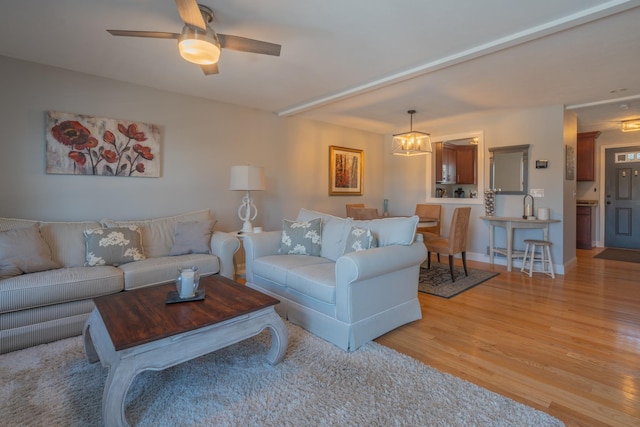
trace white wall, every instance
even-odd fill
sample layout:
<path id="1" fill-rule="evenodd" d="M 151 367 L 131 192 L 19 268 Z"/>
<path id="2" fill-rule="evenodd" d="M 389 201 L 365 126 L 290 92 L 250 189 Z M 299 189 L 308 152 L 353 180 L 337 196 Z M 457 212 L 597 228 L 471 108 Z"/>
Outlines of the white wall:
<path id="1" fill-rule="evenodd" d="M 564 221 L 565 209 L 564 166 L 565 118 L 563 105 L 530 109 L 505 111 L 449 118 L 430 125 L 426 131 L 439 135 L 459 134 L 484 130 L 483 156 L 484 172 L 479 178 L 488 188 L 489 170 L 487 148 L 515 145 L 530 144 L 529 159 L 529 189 L 544 189 L 544 197 L 535 199 L 535 207 L 550 207 L 551 219 L 561 219 L 563 223 L 551 225 L 550 232 L 553 245 L 552 254 L 554 262 L 562 274 L 566 258 L 564 252 L 563 227 L 575 227 L 573 219 L 569 224 Z M 417 157 L 408 158 L 392 156 L 388 149 L 385 162 L 385 194 L 390 200 L 390 210 L 392 214 L 410 214 L 418 203 L 427 202 L 426 198 L 428 181 L 425 174 L 433 172 L 430 165 L 431 158 Z M 469 259 L 487 262 L 486 249 L 489 239 L 489 225 L 478 217 L 485 215 L 482 200 L 475 201 L 467 199 L 432 199 L 427 201 L 443 204 L 444 214 L 443 233 L 448 234 L 448 220 L 457 206 L 464 205 L 472 207 L 467 252 Z M 497 195 L 496 200 L 496 216 L 521 217 L 523 209 L 523 196 Z M 514 242 L 515 249 L 525 249 L 522 240 L 527 237 L 540 238 L 540 230 L 517 230 Z M 506 237 L 502 229 L 497 229 L 496 246 L 506 247 Z M 535 169 L 535 160 L 548 159 L 548 169 Z M 575 241 L 573 255 L 575 257 Z M 499 259 L 495 262 L 504 262 Z"/>
<path id="2" fill-rule="evenodd" d="M 218 229 L 230 231 L 242 227 L 236 213 L 243 193 L 229 191 L 229 173 L 231 165 L 248 164 L 264 166 L 267 180 L 267 191 L 253 193 L 260 213 L 254 224 L 270 229 L 280 229 L 281 219 L 294 217 L 301 206 L 344 216 L 345 203 L 362 202 L 368 205 L 380 205 L 383 198 L 384 172 L 383 136 L 297 118 L 280 118 L 270 113 L 176 94 L 6 58 L 0 56 L 0 127 L 3 131 L 0 137 L 0 216 L 47 220 L 70 220 L 112 218 L 152 218 L 209 207 L 218 217 Z M 162 172 L 160 178 L 136 178 L 60 175 L 45 175 L 45 113 L 52 110 L 152 123 L 160 126 L 162 135 Z M 364 197 L 328 197 L 328 145 L 364 149 Z"/>
<path id="3" fill-rule="evenodd" d="M 0 56 L 0 94 L 0 125 L 3 131 L 0 141 L 0 216 L 48 220 L 67 220 L 113 218 L 144 218 L 164 216 L 202 208 L 211 208 L 219 219 L 218 230 L 237 230 L 242 225 L 236 213 L 243 194 L 229 191 L 229 167 L 238 164 L 264 165 L 267 179 L 267 191 L 253 193 L 260 213 L 254 224 L 270 229 L 279 229 L 282 218 L 292 218 L 302 206 L 343 216 L 346 203 L 360 202 L 382 209 L 382 200 L 388 197 L 390 213 L 396 215 L 412 214 L 416 203 L 426 202 L 427 184 L 426 175 L 432 156 L 407 158 L 390 155 L 390 137 L 297 118 L 280 118 L 270 113 L 176 94 L 6 58 Z M 47 109 L 153 123 L 160 126 L 162 134 L 162 173 L 160 178 L 124 178 L 45 174 L 45 155 L 44 122 Z M 530 144 L 530 188 L 545 188 L 545 197 L 535 201 L 535 207 L 551 207 L 551 218 L 564 218 L 564 175 L 564 110 L 561 105 L 541 108 L 452 117 L 438 122 L 427 130 L 434 135 L 447 135 L 484 130 L 484 148 L 480 156 L 485 167 L 480 180 L 488 181 L 487 147 Z M 364 196 L 328 197 L 328 150 L 329 144 L 365 150 Z M 480 199 L 475 201 L 459 200 L 445 202 L 445 219 L 450 216 L 457 203 L 470 202 L 473 208 L 468 252 L 470 258 L 487 262 L 488 225 L 478 218 L 485 213 Z M 522 210 L 522 196 L 497 196 L 496 215 L 519 216 Z M 553 257 L 556 264 L 566 261 L 562 236 L 565 223 L 552 226 Z M 535 159 L 549 159 L 549 169 L 535 170 Z M 518 242 L 528 234 L 536 231 L 518 231 Z"/>

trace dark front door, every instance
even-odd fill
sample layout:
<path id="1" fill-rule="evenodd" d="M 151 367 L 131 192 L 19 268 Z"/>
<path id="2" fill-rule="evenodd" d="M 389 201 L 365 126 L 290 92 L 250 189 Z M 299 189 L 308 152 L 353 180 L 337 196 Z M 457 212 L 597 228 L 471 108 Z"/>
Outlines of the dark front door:
<path id="1" fill-rule="evenodd" d="M 605 149 L 605 247 L 640 249 L 640 146 Z"/>

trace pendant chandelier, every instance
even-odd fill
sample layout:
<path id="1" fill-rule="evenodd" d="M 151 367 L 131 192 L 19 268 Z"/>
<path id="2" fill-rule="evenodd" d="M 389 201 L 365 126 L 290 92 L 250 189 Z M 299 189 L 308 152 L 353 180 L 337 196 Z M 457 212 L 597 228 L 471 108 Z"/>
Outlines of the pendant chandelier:
<path id="1" fill-rule="evenodd" d="M 417 110 L 409 110 L 408 113 L 410 116 L 411 124 L 409 132 L 402 133 L 393 135 L 392 152 L 395 155 L 410 156 L 426 154 L 432 152 L 432 149 L 430 135 L 427 133 L 412 130 L 412 118 L 416 111 Z"/>

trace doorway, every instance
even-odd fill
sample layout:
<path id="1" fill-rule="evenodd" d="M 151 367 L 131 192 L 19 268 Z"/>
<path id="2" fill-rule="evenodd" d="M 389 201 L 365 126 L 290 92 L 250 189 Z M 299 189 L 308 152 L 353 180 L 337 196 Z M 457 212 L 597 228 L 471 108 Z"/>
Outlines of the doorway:
<path id="1" fill-rule="evenodd" d="M 610 148 L 605 150 L 605 207 L 604 211 L 605 221 L 605 247 L 633 249 L 640 249 L 640 146 L 635 146 Z"/>

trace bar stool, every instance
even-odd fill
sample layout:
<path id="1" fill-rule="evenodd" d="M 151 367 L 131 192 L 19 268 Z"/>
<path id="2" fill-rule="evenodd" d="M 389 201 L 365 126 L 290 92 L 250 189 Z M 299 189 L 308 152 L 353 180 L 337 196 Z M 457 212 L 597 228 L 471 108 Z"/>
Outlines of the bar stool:
<path id="1" fill-rule="evenodd" d="M 543 240 L 526 239 L 524 241 L 526 244 L 523 261 L 522 262 L 521 272 L 524 272 L 528 258 L 530 260 L 528 276 L 531 277 L 534 270 L 534 261 L 539 262 L 541 266 L 539 271 L 552 277 L 555 278 L 550 248 L 552 244 L 551 242 Z M 536 257 L 536 246 L 540 246 L 540 255 Z"/>

